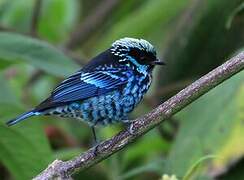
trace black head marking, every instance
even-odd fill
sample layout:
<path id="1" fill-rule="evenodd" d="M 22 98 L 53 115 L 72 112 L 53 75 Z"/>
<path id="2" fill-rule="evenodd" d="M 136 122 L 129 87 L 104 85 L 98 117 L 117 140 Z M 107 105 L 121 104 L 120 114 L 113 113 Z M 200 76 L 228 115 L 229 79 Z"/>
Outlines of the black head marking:
<path id="1" fill-rule="evenodd" d="M 164 64 L 160 62 L 157 58 L 156 50 L 155 50 L 154 46 L 147 41 L 142 39 L 128 38 L 124 38 L 116 41 L 112 44 L 111 53 L 118 57 L 120 62 L 123 62 L 131 64 L 133 66 L 138 66 L 142 65 L 143 66 L 147 66 L 151 69 L 156 65 L 160 65 Z"/>

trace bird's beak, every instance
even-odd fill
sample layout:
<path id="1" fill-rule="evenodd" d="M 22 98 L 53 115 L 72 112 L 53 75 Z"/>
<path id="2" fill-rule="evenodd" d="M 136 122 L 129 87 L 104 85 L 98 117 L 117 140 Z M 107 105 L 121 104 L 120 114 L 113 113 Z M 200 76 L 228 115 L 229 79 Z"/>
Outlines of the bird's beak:
<path id="1" fill-rule="evenodd" d="M 157 60 L 153 62 L 153 65 L 165 65 L 167 64 L 163 61 L 159 59 L 155 59 Z"/>

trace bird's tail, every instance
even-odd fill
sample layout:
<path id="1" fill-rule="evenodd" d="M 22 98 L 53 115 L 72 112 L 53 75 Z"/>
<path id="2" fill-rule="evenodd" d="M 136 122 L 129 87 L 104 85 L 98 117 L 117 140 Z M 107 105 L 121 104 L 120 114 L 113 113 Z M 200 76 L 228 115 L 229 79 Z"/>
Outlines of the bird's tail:
<path id="1" fill-rule="evenodd" d="M 32 110 L 30 111 L 29 111 L 25 113 L 22 114 L 14 119 L 11 120 L 6 123 L 8 126 L 11 126 L 16 124 L 32 116 L 40 115 L 40 112 L 34 111 L 36 110 Z"/>

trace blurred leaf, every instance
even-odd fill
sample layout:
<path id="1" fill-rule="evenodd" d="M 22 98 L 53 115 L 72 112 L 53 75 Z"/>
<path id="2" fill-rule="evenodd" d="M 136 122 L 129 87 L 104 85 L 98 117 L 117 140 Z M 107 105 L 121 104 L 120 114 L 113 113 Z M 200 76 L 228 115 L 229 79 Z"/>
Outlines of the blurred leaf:
<path id="1" fill-rule="evenodd" d="M 31 64 L 37 68 L 41 69 L 51 74 L 58 76 L 66 76 L 70 74 L 79 68 L 74 62 L 52 46 L 45 42 L 20 35 L 12 33 L 0 33 L 0 58 L 12 62 L 22 61 Z"/>
<path id="2" fill-rule="evenodd" d="M 10 104 L 18 106 L 20 106 L 21 103 L 20 102 L 17 98 L 13 93 L 13 91 L 9 85 L 6 78 L 4 78 L 4 75 L 1 71 L 0 73 L 0 82 L 1 86 L 0 91 L 0 103 L 1 105 L 6 104 Z M 5 112 L 0 109 L 0 112 Z"/>
<path id="3" fill-rule="evenodd" d="M 0 82 L 1 86 L 0 91 L 0 114 L 1 118 L 0 127 L 0 160 L 3 165 L 11 172 L 15 179 L 30 179 L 40 172 L 43 169 L 53 160 L 52 155 L 46 138 L 43 132 L 42 127 L 39 121 L 29 121 L 20 125 L 13 127 L 7 127 L 4 122 L 11 118 L 21 112 L 20 111 L 20 106 L 17 100 L 13 94 L 11 94 L 11 89 L 1 75 L 0 78 Z"/>
<path id="4" fill-rule="evenodd" d="M 244 71 L 239 73 L 202 97 L 197 101 L 190 105 L 184 110 L 177 114 L 177 118 L 181 120 L 181 127 L 168 158 L 167 167 L 169 171 L 181 176 L 200 158 L 210 154 L 215 154 L 219 156 L 218 154 L 225 146 L 235 139 L 230 138 L 237 122 L 241 121 L 239 113 L 243 113 L 243 109 L 240 108 L 240 101 L 243 97 L 244 92 L 242 87 L 244 83 Z M 239 136 L 237 141 L 240 143 L 244 141 L 243 136 Z M 236 153 L 236 151 L 232 149 L 232 153 Z"/>
<path id="5" fill-rule="evenodd" d="M 30 24 L 33 6 L 35 1 L 33 0 L 12 0 L 10 1 L 6 0 L 2 0 L 0 11 L 1 12 L 0 21 L 2 25 L 16 29 L 17 31 L 28 32 L 30 28 Z"/>
<path id="6" fill-rule="evenodd" d="M 13 127 L 6 127 L 1 121 L 0 128 L 0 159 L 1 161 L 13 175 L 17 179 L 29 179 L 33 177 L 37 174 L 49 164 L 53 160 L 52 155 L 44 134 L 38 121 L 34 123 L 25 124 L 26 128 L 20 127 L 17 128 Z"/>
<path id="7" fill-rule="evenodd" d="M 229 29 L 231 28 L 231 25 L 233 20 L 237 14 L 244 10 L 244 2 L 242 2 L 238 7 L 234 9 L 231 15 L 230 15 L 226 24 L 226 28 Z"/>
<path id="8" fill-rule="evenodd" d="M 244 101 L 243 103 L 244 97 L 244 82 L 239 89 L 237 93 L 238 100 L 237 98 L 236 101 L 237 105 L 236 114 L 237 120 L 234 124 L 233 128 L 229 130 L 231 131 L 231 135 L 226 139 L 225 138 L 226 143 L 225 144 L 218 152 L 218 156 L 222 158 L 220 158 L 214 159 L 213 164 L 213 169 L 222 170 L 234 162 L 235 162 L 244 157 L 244 146 L 243 142 L 244 132 L 244 125 L 243 127 L 244 119 Z"/>
<path id="9" fill-rule="evenodd" d="M 199 0 L 195 1 L 196 5 L 188 10 L 187 14 L 182 15 L 184 22 L 176 31 L 172 31 L 171 37 L 172 37 L 165 53 L 164 52 L 164 57 L 167 62 L 167 68 L 163 69 L 160 74 L 160 82 L 162 86 L 173 81 L 186 79 L 198 76 L 206 73 L 223 62 L 224 59 L 229 56 L 235 51 L 244 45 L 244 19 L 242 14 L 238 19 L 240 20 L 233 21 L 232 26 L 228 31 L 225 26 L 228 18 L 235 8 L 239 6 L 242 0 L 211 0 L 203 1 Z M 183 23 L 180 20 L 179 23 Z"/>
<path id="10" fill-rule="evenodd" d="M 192 180 L 194 175 L 198 169 L 200 165 L 202 165 L 203 162 L 210 159 L 216 158 L 217 156 L 212 155 L 208 155 L 206 156 L 201 158 L 194 164 L 190 167 L 183 178 L 183 180 Z"/>
<path id="11" fill-rule="evenodd" d="M 96 50 L 104 49 L 110 45 L 113 41 L 123 37 L 131 37 L 144 38 L 157 28 L 162 27 L 160 26 L 165 25 L 168 23 L 186 7 L 189 1 L 189 0 L 180 1 L 158 0 L 152 0 L 150 1 L 146 1 L 141 7 L 129 14 L 120 21 L 113 26 L 110 31 L 105 34 L 102 38 L 101 42 Z M 162 33 L 159 39 L 163 39 L 164 34 Z"/>
<path id="12" fill-rule="evenodd" d="M 67 37 L 74 26 L 78 18 L 78 12 L 79 4 L 77 0 L 46 0 L 44 1 L 43 2 L 43 6 L 42 15 L 39 24 L 39 33 L 41 37 L 46 38 L 50 41 L 55 42 L 59 42 Z"/>
<path id="13" fill-rule="evenodd" d="M 123 152 L 123 166 L 126 167 L 130 165 L 135 161 L 142 158 L 143 157 L 144 161 L 146 159 L 151 159 L 156 156 L 157 156 L 157 154 L 161 152 L 161 153 L 166 151 L 169 147 L 169 144 L 161 137 L 154 131 L 144 136 L 143 139 L 139 140 L 135 145 Z"/>
<path id="14" fill-rule="evenodd" d="M 43 0 L 41 8 L 40 20 L 38 24 L 38 31 L 41 37 L 50 41 L 55 42 L 59 42 L 65 39 L 70 32 L 74 26 L 78 18 L 78 12 L 80 3 L 76 0 Z M 1 0 L 4 1 L 0 5 L 3 8 L 0 8 L 0 21 L 3 26 L 11 27 L 17 31 L 28 32 L 30 31 L 31 20 L 33 12 L 34 5 L 37 0 L 10 0 L 12 1 L 5 0 Z"/>
<path id="15" fill-rule="evenodd" d="M 33 85 L 31 90 L 30 90 L 32 95 L 35 99 L 36 100 L 39 102 L 43 101 L 43 99 L 45 99 L 50 93 L 52 91 L 53 87 L 55 87 L 57 83 L 57 81 L 54 81 L 54 78 L 49 76 L 44 76 L 41 78 L 37 81 L 36 80 L 34 87 Z"/>
<path id="16" fill-rule="evenodd" d="M 241 159 L 241 160 L 237 162 L 233 162 L 227 171 L 223 172 L 219 172 L 222 173 L 216 178 L 223 180 L 243 180 L 244 178 L 244 158 Z"/>
<path id="17" fill-rule="evenodd" d="M 161 180 L 178 180 L 178 178 L 174 175 L 170 176 L 166 174 L 163 175 Z"/>
<path id="18" fill-rule="evenodd" d="M 113 15 L 114 16 L 110 17 L 110 22 L 112 19 L 113 23 L 113 24 L 117 22 L 121 19 L 123 19 L 126 15 L 131 13 L 132 11 L 138 9 L 136 8 L 140 8 L 140 6 L 146 1 L 144 0 L 126 0 L 128 1 L 119 4 L 119 8 L 116 9 L 116 11 L 113 11 Z"/>
<path id="19" fill-rule="evenodd" d="M 145 172 L 160 172 L 164 162 L 163 160 L 155 160 L 152 162 L 147 164 L 140 167 L 135 168 L 131 170 L 130 171 L 125 173 L 117 179 L 125 179 L 132 178 L 134 176 L 141 174 Z"/>
<path id="20" fill-rule="evenodd" d="M 0 59 L 0 70 L 6 69 L 7 68 L 17 62 L 7 62 L 6 60 Z"/>
<path id="21" fill-rule="evenodd" d="M 55 154 L 56 159 L 65 160 L 69 160 L 80 154 L 85 151 L 84 149 L 80 148 L 70 148 L 68 149 L 64 149 L 56 151 Z"/>

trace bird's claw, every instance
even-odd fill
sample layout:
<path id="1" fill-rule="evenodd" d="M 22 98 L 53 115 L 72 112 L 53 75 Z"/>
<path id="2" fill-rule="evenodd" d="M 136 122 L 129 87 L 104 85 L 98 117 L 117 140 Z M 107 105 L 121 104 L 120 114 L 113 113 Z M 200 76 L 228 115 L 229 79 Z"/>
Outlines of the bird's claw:
<path id="1" fill-rule="evenodd" d="M 133 128 L 133 122 L 135 121 L 131 120 L 124 120 L 123 122 L 125 123 L 128 130 L 131 135 L 134 135 L 135 134 Z"/>
<path id="2" fill-rule="evenodd" d="M 98 148 L 100 144 L 100 142 L 98 141 L 96 141 L 93 146 L 93 153 L 96 157 L 98 155 L 97 152 L 98 152 Z"/>
<path id="3" fill-rule="evenodd" d="M 131 123 L 128 129 L 129 129 L 129 133 L 132 135 L 136 134 L 135 133 L 133 129 L 134 128 L 133 123 Z"/>

